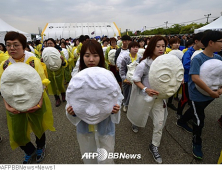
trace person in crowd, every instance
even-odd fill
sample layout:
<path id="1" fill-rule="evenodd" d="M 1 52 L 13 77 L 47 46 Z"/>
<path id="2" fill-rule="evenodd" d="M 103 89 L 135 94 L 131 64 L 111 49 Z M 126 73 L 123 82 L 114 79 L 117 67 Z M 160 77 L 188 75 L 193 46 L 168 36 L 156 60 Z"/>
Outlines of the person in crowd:
<path id="1" fill-rule="evenodd" d="M 107 48 L 109 44 L 108 43 L 108 39 L 104 39 L 102 42 L 102 47 L 104 54 L 105 57 L 105 53 Z"/>
<path id="2" fill-rule="evenodd" d="M 185 53 L 188 49 L 189 48 L 194 45 L 193 39 L 191 38 L 186 42 L 185 49 L 182 50 L 183 53 Z"/>
<path id="3" fill-rule="evenodd" d="M 2 43 L 0 43 L 0 53 L 3 52 L 5 53 L 7 50 L 4 44 Z"/>
<path id="4" fill-rule="evenodd" d="M 122 45 L 122 38 L 119 36 L 117 36 L 117 45 L 120 49 Z"/>
<path id="5" fill-rule="evenodd" d="M 8 51 L 7 50 L 4 44 L 2 43 L 0 43 L 0 65 L 1 63 L 2 62 L 8 59 L 9 57 Z"/>
<path id="6" fill-rule="evenodd" d="M 165 53 L 168 53 L 172 50 L 178 50 L 180 45 L 180 39 L 176 37 L 175 38 L 171 38 L 169 41 L 169 43 L 170 47 L 171 47 L 169 51 Z M 171 96 L 168 100 L 167 105 L 168 107 L 175 111 L 177 110 L 177 109 L 173 103 L 172 103 L 174 96 Z"/>
<path id="7" fill-rule="evenodd" d="M 193 41 L 194 45 L 189 48 L 188 49 L 184 54 L 182 60 L 183 65 L 184 69 L 184 81 L 182 85 L 182 96 L 178 103 L 178 107 L 177 112 L 176 114 L 178 119 L 182 116 L 183 110 L 185 106 L 188 102 L 189 105 L 191 105 L 191 102 L 189 97 L 188 88 L 188 83 L 189 73 L 190 69 L 191 57 L 196 50 L 199 50 L 204 47 L 201 41 L 201 40 L 203 36 L 203 32 L 201 32 L 193 35 Z M 186 124 L 180 124 L 180 120 L 177 124 L 178 126 L 182 126 L 186 131 L 191 132 L 192 132 L 192 129 Z M 188 112 L 184 114 L 184 119 L 186 119 L 186 123 L 187 122 L 192 119 L 192 115 L 189 114 L 192 112 Z"/>
<path id="8" fill-rule="evenodd" d="M 68 84 L 71 78 L 71 76 L 72 66 L 74 65 L 74 61 L 72 60 L 71 59 L 72 59 L 69 55 L 69 49 L 70 51 L 69 46 L 68 48 L 66 42 L 62 42 L 61 41 L 60 46 L 62 49 L 62 51 L 66 59 L 66 60 L 68 63 L 67 67 L 64 68 L 64 74 L 65 84 Z M 72 61 L 70 62 L 69 62 L 70 60 Z"/>
<path id="9" fill-rule="evenodd" d="M 187 39 L 186 35 L 183 35 L 180 41 L 180 45 L 183 46 L 185 46 L 186 45 Z"/>
<path id="10" fill-rule="evenodd" d="M 55 131 L 55 128 L 53 126 L 53 119 L 52 112 L 51 103 L 45 90 L 44 90 L 41 98 L 38 104 L 29 109 L 25 112 L 21 112 L 12 107 L 4 100 L 4 104 L 6 109 L 7 118 L 10 141 L 11 148 L 14 150 L 15 148 L 20 147 L 25 153 L 25 158 L 22 164 L 27 164 L 31 163 L 32 157 L 36 154 L 36 162 L 39 163 L 44 159 L 45 155 L 46 138 L 45 131 L 48 130 Z M 0 68 L 0 78 L 1 80 L 2 73 L 6 70 L 9 65 L 19 62 L 25 63 L 33 67 L 38 73 L 42 81 L 43 87 L 46 87 L 50 82 L 45 76 L 40 60 L 34 56 L 31 56 L 25 51 L 27 39 L 24 35 L 13 31 L 11 31 L 6 34 L 4 38 L 7 50 L 10 56 L 9 59 L 1 63 Z M 35 135 L 37 148 L 34 146 L 30 140 L 30 132 L 33 131 Z"/>
<path id="11" fill-rule="evenodd" d="M 113 65 L 111 65 L 108 59 L 108 55 L 110 50 L 115 49 L 116 50 L 120 47 L 117 46 L 117 42 L 116 38 L 112 37 L 111 39 L 110 37 L 110 45 L 111 46 L 107 47 L 105 54 L 105 59 L 106 67 L 111 71 L 115 74 L 113 75 L 116 75 L 116 67 Z"/>
<path id="12" fill-rule="evenodd" d="M 124 53 L 129 53 L 128 45 L 131 41 L 131 40 L 130 36 L 126 35 L 123 35 L 121 39 L 122 41 L 122 47 L 117 49 L 115 55 L 116 72 L 116 77 L 118 82 L 121 88 L 122 86 L 122 80 L 119 74 L 119 66 L 120 68 L 122 57 L 126 54 Z M 117 59 L 119 61 L 118 63 L 120 64 L 117 64 Z"/>
<path id="13" fill-rule="evenodd" d="M 222 32 L 209 30 L 205 31 L 201 40 L 201 42 L 205 48 L 204 51 L 196 55 L 192 60 L 190 67 L 189 73 L 188 86 L 189 96 L 192 103 L 192 105 L 188 108 L 186 112 L 176 123 L 181 125 L 181 127 L 187 123 L 187 119 L 185 118 L 185 114 L 189 112 L 193 119 L 193 132 L 192 147 L 193 155 L 198 159 L 203 159 L 202 144 L 202 140 L 201 136 L 202 134 L 202 130 L 204 126 L 205 114 L 205 109 L 215 98 L 219 98 L 219 97 L 222 93 L 222 87 L 218 90 L 214 91 L 209 88 L 203 80 L 201 80 L 199 75 L 200 73 L 200 68 L 203 63 L 208 60 L 215 59 L 222 60 L 221 56 L 217 55 L 219 54 L 214 54 L 214 52 L 219 52 L 222 48 Z M 196 85 L 198 86 L 207 93 L 210 95 L 208 97 L 197 90 Z M 195 36 L 194 39 L 195 41 Z"/>
<path id="14" fill-rule="evenodd" d="M 145 47 L 146 49 L 148 45 L 150 40 L 150 37 L 147 37 L 145 40 Z"/>
<path id="15" fill-rule="evenodd" d="M 40 40 L 36 40 L 35 43 L 36 47 L 34 48 L 39 52 L 37 53 L 41 53 L 42 45 Z"/>
<path id="16" fill-rule="evenodd" d="M 49 84 L 48 89 L 48 94 L 50 95 L 54 95 L 56 103 L 55 104 L 56 107 L 59 107 L 61 103 L 61 101 L 59 96 L 61 93 L 62 99 L 62 101 L 65 102 L 65 95 L 64 78 L 64 68 L 67 67 L 68 64 L 66 58 L 65 60 L 64 54 L 60 51 L 62 50 L 58 50 L 61 54 L 61 56 L 62 64 L 60 69 L 56 71 L 52 71 L 47 68 L 48 77 L 51 83 Z M 50 37 L 47 41 L 47 46 L 50 47 L 54 47 L 58 49 L 55 40 L 51 38 Z M 61 49 L 61 47 L 58 48 Z"/>
<path id="17" fill-rule="evenodd" d="M 148 76 L 150 67 L 153 61 L 160 55 L 164 54 L 167 43 L 167 41 L 164 37 L 160 36 L 155 36 L 150 39 L 149 45 L 146 49 L 144 53 L 143 57 L 139 64 L 136 68 L 133 77 L 134 84 L 133 85 L 131 94 L 127 113 L 127 117 L 131 122 L 133 124 L 132 129 L 134 131 L 139 128 L 137 126 L 141 127 L 145 127 L 149 116 L 153 119 L 153 126 L 154 124 L 152 142 L 149 146 L 149 149 L 152 154 L 155 161 L 162 164 L 162 159 L 159 153 L 158 149 L 162 136 L 162 132 L 166 118 L 165 114 L 167 111 L 166 105 L 163 99 L 155 99 L 155 101 L 152 105 L 144 100 L 144 95 L 146 94 L 150 96 L 157 95 L 160 93 L 150 88 Z"/>
<path id="18" fill-rule="evenodd" d="M 145 49 L 145 42 L 143 38 L 139 38 L 141 39 L 138 39 L 139 47 L 140 48 Z"/>
<path id="19" fill-rule="evenodd" d="M 104 120 L 99 123 L 95 125 L 90 125 L 80 119 L 75 115 L 75 111 L 67 102 L 66 111 L 67 116 L 69 119 L 77 128 L 76 133 L 77 131 L 77 138 L 80 148 L 81 154 L 84 154 L 86 152 L 96 152 L 99 146 L 106 150 L 110 152 L 114 152 L 115 140 L 115 124 L 120 122 L 120 109 L 122 98 L 123 98 L 121 92 L 118 101 L 118 103 L 114 106 L 113 107 L 112 114 Z M 98 67 L 105 68 L 105 61 L 102 48 L 100 44 L 95 40 L 88 40 L 83 43 L 80 54 L 80 62 L 79 69 L 72 75 L 75 76 L 80 70 L 80 72 L 85 69 L 91 67 Z M 97 160 L 93 159 L 83 159 L 84 163 L 91 163 L 89 164 L 99 163 Z M 98 139 L 96 139 L 96 136 L 94 131 L 93 133 L 94 126 L 97 126 Z M 100 162 L 102 163 L 114 163 L 112 159 L 107 160 Z M 99 142 L 97 144 L 96 142 L 99 138 Z M 115 118 L 117 115 L 118 119 Z"/>
<path id="20" fill-rule="evenodd" d="M 135 61 L 136 61 L 138 64 L 141 59 L 143 57 L 138 54 L 137 53 L 139 48 L 139 44 L 138 43 L 133 41 L 128 44 L 129 53 L 123 56 L 120 67 L 119 68 L 119 74 L 121 78 L 123 83 L 122 82 L 123 97 L 124 95 L 123 106 L 123 111 L 126 112 L 129 103 L 132 86 L 132 84 L 128 79 L 127 81 L 126 75 L 128 70 L 127 66 Z"/>

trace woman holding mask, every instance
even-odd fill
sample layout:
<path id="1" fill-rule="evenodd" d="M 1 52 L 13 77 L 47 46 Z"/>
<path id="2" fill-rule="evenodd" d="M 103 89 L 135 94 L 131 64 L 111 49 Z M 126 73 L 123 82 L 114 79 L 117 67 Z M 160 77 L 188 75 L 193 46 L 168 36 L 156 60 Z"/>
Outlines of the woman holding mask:
<path id="1" fill-rule="evenodd" d="M 143 57 L 139 64 L 136 68 L 133 77 L 134 84 L 133 85 L 130 98 L 127 114 L 128 119 L 130 120 L 133 125 L 132 128 L 133 131 L 139 127 L 145 127 L 149 116 L 153 119 L 153 126 L 154 124 L 152 142 L 149 146 L 149 149 L 153 156 L 155 161 L 162 164 L 162 159 L 158 151 L 158 147 L 159 147 L 162 135 L 162 130 L 164 126 L 165 115 L 164 113 L 166 110 L 164 103 L 162 99 L 156 99 L 152 102 L 148 103 L 144 100 L 144 96 L 147 95 L 151 96 L 160 94 L 158 92 L 150 88 L 148 75 L 150 67 L 153 61 L 160 55 L 164 54 L 167 42 L 165 38 L 161 36 L 154 36 L 150 41 L 149 45 L 144 53 Z"/>
<path id="2" fill-rule="evenodd" d="M 117 82 L 115 88 L 119 89 L 118 101 L 113 107 L 112 114 L 108 117 L 99 123 L 95 125 L 91 125 L 82 120 L 75 114 L 75 110 L 67 103 L 66 112 L 67 117 L 77 128 L 77 138 L 80 146 L 80 150 L 82 155 L 87 152 L 95 152 L 101 148 L 106 149 L 107 152 L 114 152 L 115 138 L 115 123 L 119 123 L 120 119 L 120 108 L 122 99 L 123 99 L 120 88 Z M 87 68 L 94 67 L 98 67 L 105 68 L 105 61 L 102 48 L 98 42 L 94 40 L 88 40 L 83 43 L 80 54 L 80 61 L 79 72 Z M 113 163 L 113 159 L 108 159 L 101 161 L 94 159 L 87 159 L 83 158 L 84 163 L 91 163 L 89 164 L 98 163 Z M 82 97 L 86 96 L 86 90 L 88 93 L 90 89 L 86 88 L 84 93 Z M 72 75 L 74 78 L 78 71 Z M 94 142 L 97 141 L 97 135 L 100 142 Z M 95 132 L 95 127 L 97 127 L 97 132 Z M 91 104 L 90 102 L 87 106 Z"/>
<path id="3" fill-rule="evenodd" d="M 45 131 L 48 130 L 55 131 L 53 124 L 53 119 L 52 112 L 51 103 L 45 90 L 44 90 L 41 98 L 38 104 L 24 112 L 21 112 L 12 107 L 5 101 L 4 102 L 6 109 L 8 126 L 10 138 L 10 143 L 12 150 L 19 146 L 25 153 L 25 159 L 23 162 L 23 164 L 31 163 L 32 157 L 37 153 L 36 159 L 36 163 L 40 162 L 44 159 L 45 155 Z M 10 65 L 18 62 L 22 62 L 27 64 L 33 67 L 38 73 L 42 81 L 43 87 L 45 87 L 50 83 L 48 79 L 46 79 L 40 60 L 34 56 L 30 56 L 25 50 L 26 44 L 26 38 L 24 35 L 17 32 L 12 31 L 5 34 L 5 42 L 8 52 L 10 56 L 9 59 L 1 63 L 0 68 L 0 79 L 2 74 L 7 68 Z M 33 131 L 36 137 L 37 151 L 35 146 L 30 142 L 30 132 Z M 17 89 L 18 94 L 19 89 Z"/>
<path id="4" fill-rule="evenodd" d="M 48 91 L 49 95 L 54 95 L 56 102 L 55 106 L 58 107 L 60 106 L 61 102 L 59 95 L 61 94 L 62 98 L 62 101 L 65 102 L 65 95 L 64 78 L 64 68 L 68 66 L 67 60 L 65 58 L 63 53 L 61 52 L 60 47 L 58 48 L 54 39 L 50 38 L 47 41 L 47 47 L 54 47 L 58 49 L 58 50 L 61 54 L 62 65 L 61 66 L 58 71 L 52 71 L 48 69 L 47 68 L 48 77 L 51 83 L 50 83 L 48 87 Z"/>

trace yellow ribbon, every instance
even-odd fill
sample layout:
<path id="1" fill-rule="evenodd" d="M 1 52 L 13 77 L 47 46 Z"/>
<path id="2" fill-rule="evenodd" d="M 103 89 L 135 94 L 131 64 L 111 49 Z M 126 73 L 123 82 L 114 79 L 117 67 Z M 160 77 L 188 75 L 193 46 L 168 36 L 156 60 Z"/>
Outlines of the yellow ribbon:
<path id="1" fill-rule="evenodd" d="M 137 58 L 137 53 L 136 56 L 133 58 L 130 52 L 130 57 L 133 63 Z"/>

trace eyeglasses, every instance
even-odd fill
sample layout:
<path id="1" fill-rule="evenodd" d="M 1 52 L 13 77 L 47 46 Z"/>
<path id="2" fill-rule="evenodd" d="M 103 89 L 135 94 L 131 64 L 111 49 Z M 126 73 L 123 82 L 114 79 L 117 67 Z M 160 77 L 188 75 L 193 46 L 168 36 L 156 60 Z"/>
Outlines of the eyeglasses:
<path id="1" fill-rule="evenodd" d="M 53 43 L 47 43 L 48 46 L 53 45 L 55 44 Z"/>
<path id="2" fill-rule="evenodd" d="M 218 40 L 215 42 L 222 42 L 222 40 Z"/>
<path id="3" fill-rule="evenodd" d="M 16 44 L 14 45 L 6 45 L 6 48 L 9 49 L 12 47 L 15 49 L 17 49 L 22 45 L 18 45 Z"/>

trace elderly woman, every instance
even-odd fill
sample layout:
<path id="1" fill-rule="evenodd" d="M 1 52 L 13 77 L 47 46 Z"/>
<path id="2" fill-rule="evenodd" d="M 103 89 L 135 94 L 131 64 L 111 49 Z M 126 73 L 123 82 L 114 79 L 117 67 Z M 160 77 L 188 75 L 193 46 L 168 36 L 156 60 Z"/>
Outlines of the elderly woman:
<path id="1" fill-rule="evenodd" d="M 10 138 L 10 144 L 12 149 L 19 147 L 25 152 L 25 159 L 23 162 L 23 164 L 31 163 L 32 157 L 37 153 L 36 160 L 37 163 L 43 160 L 45 156 L 45 131 L 48 130 L 55 131 L 53 124 L 53 120 L 51 104 L 49 99 L 45 90 L 43 89 L 40 93 L 42 92 L 42 96 L 40 100 L 37 105 L 30 108 L 27 111 L 23 112 L 17 110 L 11 106 L 4 100 L 7 116 L 7 120 Z M 33 55 L 33 56 L 29 53 L 25 51 L 26 43 L 26 37 L 22 34 L 16 32 L 10 31 L 5 36 L 5 42 L 7 50 L 10 56 L 9 59 L 1 63 L 0 68 L 0 79 L 1 79 L 3 72 L 7 69 L 9 65 L 19 62 L 21 62 L 29 65 L 35 69 L 39 75 L 42 81 L 43 87 L 45 87 L 50 83 L 48 79 L 46 79 L 40 60 Z M 30 132 L 33 131 L 36 137 L 37 151 L 35 146 L 31 143 L 30 138 Z"/>

